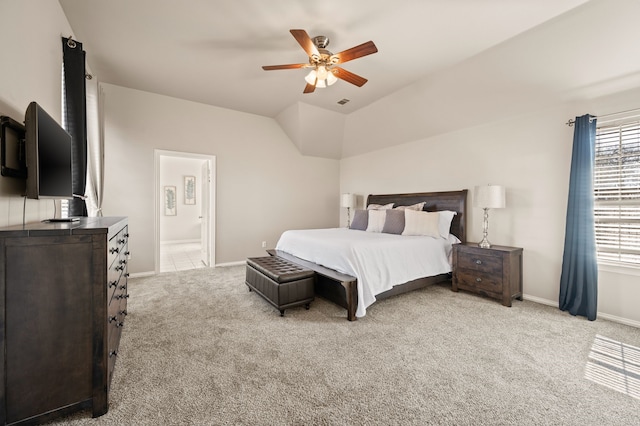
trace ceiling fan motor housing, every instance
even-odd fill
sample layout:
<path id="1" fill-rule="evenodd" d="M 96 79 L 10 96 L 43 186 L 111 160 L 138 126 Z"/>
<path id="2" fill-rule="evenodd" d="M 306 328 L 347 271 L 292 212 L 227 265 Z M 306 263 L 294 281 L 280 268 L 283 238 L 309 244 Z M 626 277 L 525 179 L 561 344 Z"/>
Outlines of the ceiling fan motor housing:
<path id="1" fill-rule="evenodd" d="M 313 38 L 313 42 L 318 49 L 325 49 L 328 45 L 330 41 L 329 37 L 324 36 L 320 35 L 322 36 L 317 36 Z"/>

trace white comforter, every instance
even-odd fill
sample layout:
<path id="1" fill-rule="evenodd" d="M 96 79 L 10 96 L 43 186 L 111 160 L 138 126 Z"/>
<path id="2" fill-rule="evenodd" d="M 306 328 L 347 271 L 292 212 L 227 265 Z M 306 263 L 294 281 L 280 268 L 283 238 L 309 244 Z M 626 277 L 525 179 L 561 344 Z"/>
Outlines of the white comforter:
<path id="1" fill-rule="evenodd" d="M 401 284 L 416 279 L 451 272 L 451 266 L 449 261 L 452 243 L 446 239 L 421 236 L 405 236 L 383 233 L 377 233 L 341 228 L 326 229 L 292 230 L 284 232 L 277 243 L 276 249 L 290 254 L 302 259 L 313 262 L 357 278 L 358 303 L 356 317 L 365 317 L 367 307 L 376 301 L 375 295 L 391 289 L 395 285 Z"/>

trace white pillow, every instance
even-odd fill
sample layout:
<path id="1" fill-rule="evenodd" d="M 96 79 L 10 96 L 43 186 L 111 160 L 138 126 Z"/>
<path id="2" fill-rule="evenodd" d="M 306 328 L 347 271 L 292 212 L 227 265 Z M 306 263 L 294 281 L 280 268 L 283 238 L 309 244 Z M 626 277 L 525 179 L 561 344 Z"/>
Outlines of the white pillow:
<path id="1" fill-rule="evenodd" d="M 394 204 L 395 203 L 391 203 L 383 205 L 375 204 L 370 204 L 367 206 L 367 210 L 383 210 L 392 209 Z"/>
<path id="2" fill-rule="evenodd" d="M 411 210 L 422 211 L 424 206 L 426 203 L 427 202 L 422 202 L 420 203 L 419 203 L 407 206 L 399 206 L 394 208 L 394 210 Z"/>
<path id="3" fill-rule="evenodd" d="M 428 212 L 405 209 L 405 228 L 401 235 L 418 235 L 429 236 L 438 238 L 440 237 L 439 226 L 439 212 Z"/>
<path id="4" fill-rule="evenodd" d="M 384 227 L 385 222 L 386 218 L 386 210 L 368 210 L 368 224 L 366 230 L 368 232 L 375 232 L 380 233 Z"/>
<path id="5" fill-rule="evenodd" d="M 439 215 L 439 230 L 440 236 L 446 239 L 450 236 L 450 228 L 453 217 L 458 213 L 454 211 L 450 211 L 446 210 L 447 211 L 438 211 Z"/>

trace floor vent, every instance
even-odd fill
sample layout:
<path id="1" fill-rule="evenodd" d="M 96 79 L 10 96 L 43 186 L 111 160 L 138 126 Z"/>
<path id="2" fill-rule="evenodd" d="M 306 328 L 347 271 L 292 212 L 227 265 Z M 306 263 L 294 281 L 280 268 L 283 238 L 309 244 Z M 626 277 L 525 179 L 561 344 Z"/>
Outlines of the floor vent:
<path id="1" fill-rule="evenodd" d="M 344 98 L 337 102 L 337 103 L 341 105 L 344 105 L 350 101 L 349 99 Z"/>

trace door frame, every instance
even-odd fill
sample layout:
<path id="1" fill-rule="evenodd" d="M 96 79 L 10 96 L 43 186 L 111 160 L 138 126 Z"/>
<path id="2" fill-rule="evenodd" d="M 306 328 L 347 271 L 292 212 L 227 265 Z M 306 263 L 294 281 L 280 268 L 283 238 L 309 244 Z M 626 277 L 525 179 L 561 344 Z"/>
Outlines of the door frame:
<path id="1" fill-rule="evenodd" d="M 161 198 L 160 171 L 160 161 L 161 157 L 167 157 L 184 158 L 204 160 L 209 162 L 210 176 L 208 212 L 209 232 L 208 250 L 210 259 L 209 262 L 210 267 L 215 267 L 215 235 L 216 227 L 215 216 L 216 168 L 216 156 L 194 153 L 154 149 L 154 232 L 154 247 L 155 253 L 154 257 L 155 271 L 157 275 L 160 271 L 160 216 L 162 212 L 160 204 Z"/>

